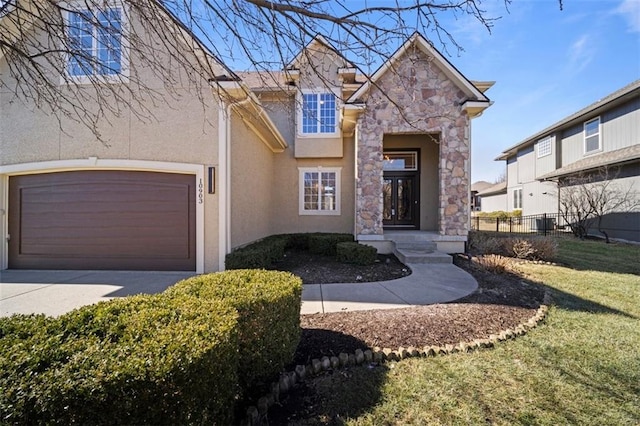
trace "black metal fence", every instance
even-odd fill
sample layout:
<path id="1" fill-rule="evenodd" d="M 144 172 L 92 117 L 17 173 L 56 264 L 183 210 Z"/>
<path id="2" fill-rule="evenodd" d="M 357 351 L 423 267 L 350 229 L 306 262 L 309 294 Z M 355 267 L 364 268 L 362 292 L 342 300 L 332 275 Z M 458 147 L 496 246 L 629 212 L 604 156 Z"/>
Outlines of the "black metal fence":
<path id="1" fill-rule="evenodd" d="M 478 216 L 472 217 L 471 226 L 473 230 L 513 233 L 551 235 L 561 235 L 571 233 L 571 229 L 568 224 L 560 214 L 547 213 L 545 214 L 503 218 L 497 217 L 482 217 Z"/>

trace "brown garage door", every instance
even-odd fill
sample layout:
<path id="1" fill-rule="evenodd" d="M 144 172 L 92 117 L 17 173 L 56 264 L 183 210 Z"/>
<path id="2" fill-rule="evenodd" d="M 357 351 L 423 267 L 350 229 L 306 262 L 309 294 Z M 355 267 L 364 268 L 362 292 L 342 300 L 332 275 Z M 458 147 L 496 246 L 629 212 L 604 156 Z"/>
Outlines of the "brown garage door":
<path id="1" fill-rule="evenodd" d="M 195 176 L 163 173 L 116 171 L 74 171 L 9 177 L 9 268 L 22 269 L 109 269 L 132 270 L 195 270 Z"/>

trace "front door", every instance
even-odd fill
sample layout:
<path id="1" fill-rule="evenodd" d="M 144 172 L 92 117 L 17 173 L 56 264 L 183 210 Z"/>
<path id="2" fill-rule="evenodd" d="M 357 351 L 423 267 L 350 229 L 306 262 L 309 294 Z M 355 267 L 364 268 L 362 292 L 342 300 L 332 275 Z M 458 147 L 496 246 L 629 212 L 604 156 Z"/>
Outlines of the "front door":
<path id="1" fill-rule="evenodd" d="M 399 173 L 385 172 L 383 179 L 383 196 L 384 200 L 383 217 L 383 225 L 386 227 L 392 227 L 414 229 L 419 227 L 418 217 L 419 193 L 417 185 L 418 179 L 418 175 L 414 173 Z"/>

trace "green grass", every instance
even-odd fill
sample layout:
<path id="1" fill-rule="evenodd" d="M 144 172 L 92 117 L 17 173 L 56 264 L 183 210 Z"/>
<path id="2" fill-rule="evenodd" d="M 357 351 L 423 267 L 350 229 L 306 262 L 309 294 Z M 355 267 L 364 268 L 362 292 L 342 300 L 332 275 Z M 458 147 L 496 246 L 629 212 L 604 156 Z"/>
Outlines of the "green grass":
<path id="1" fill-rule="evenodd" d="M 352 381 L 349 387 L 341 387 L 339 393 L 329 387 L 322 397 L 327 405 L 326 412 L 337 414 L 350 425 L 479 424 L 518 425 L 640 425 L 640 278 L 638 274 L 639 246 L 606 245 L 602 242 L 566 240 L 560 242 L 559 260 L 566 266 L 527 264 L 519 266 L 524 277 L 547 285 L 554 296 L 554 303 L 545 322 L 525 336 L 501 344 L 491 350 L 426 359 L 411 359 L 388 365 L 381 385 L 380 394 L 364 409 L 360 401 L 356 412 L 344 408 L 346 402 L 358 394 L 359 380 L 367 380 L 365 375 Z M 308 424 L 326 423 L 318 418 Z"/>

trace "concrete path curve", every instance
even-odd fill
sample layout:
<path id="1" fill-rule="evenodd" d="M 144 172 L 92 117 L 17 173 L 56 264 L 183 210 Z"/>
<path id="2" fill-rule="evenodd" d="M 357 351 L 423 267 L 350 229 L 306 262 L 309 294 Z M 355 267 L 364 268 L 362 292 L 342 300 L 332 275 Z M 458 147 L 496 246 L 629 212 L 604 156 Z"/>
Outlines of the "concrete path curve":
<path id="1" fill-rule="evenodd" d="M 365 283 L 309 284 L 304 286 L 303 293 L 302 314 L 337 312 L 362 310 L 401 308 L 419 305 L 426 305 L 449 302 L 459 299 L 475 291 L 478 286 L 477 281 L 468 273 L 452 264 L 406 264 L 413 272 L 409 276 L 389 281 Z"/>
<path id="2" fill-rule="evenodd" d="M 141 293 L 158 293 L 178 281 L 195 274 L 186 272 L 91 271 L 58 271 L 6 270 L 0 272 L 0 316 L 8 316 L 15 313 L 43 313 L 49 315 L 59 315 L 81 306 L 112 298 Z M 302 314 L 394 308 L 449 302 L 465 296 L 477 289 L 477 283 L 471 275 L 451 264 L 408 264 L 413 273 L 407 277 L 390 281 L 367 283 L 312 284 L 303 286 Z"/>

